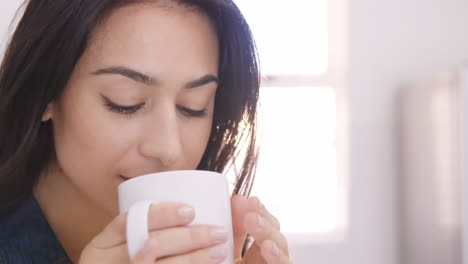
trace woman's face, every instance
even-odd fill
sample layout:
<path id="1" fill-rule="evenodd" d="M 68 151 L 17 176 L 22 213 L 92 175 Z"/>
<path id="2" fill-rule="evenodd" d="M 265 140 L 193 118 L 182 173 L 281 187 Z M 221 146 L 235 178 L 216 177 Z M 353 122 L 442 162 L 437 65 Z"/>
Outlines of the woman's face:
<path id="1" fill-rule="evenodd" d="M 199 163 L 207 145 L 211 129 L 218 70 L 218 40 L 214 29 L 208 18 L 199 12 L 180 7 L 159 7 L 152 5 L 137 4 L 115 10 L 96 28 L 84 53 L 80 59 L 62 96 L 51 104 L 44 117 L 52 119 L 58 167 L 62 178 L 73 188 L 100 207 L 117 211 L 117 185 L 126 179 L 153 172 L 184 169 L 195 169 Z"/>

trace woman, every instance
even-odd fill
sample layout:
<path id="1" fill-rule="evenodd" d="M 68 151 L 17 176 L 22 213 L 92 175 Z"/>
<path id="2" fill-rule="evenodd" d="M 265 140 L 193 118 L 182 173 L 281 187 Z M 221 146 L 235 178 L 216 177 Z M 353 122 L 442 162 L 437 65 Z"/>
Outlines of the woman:
<path id="1" fill-rule="evenodd" d="M 255 51 L 249 28 L 236 6 L 229 0 L 161 0 L 157 1 L 115 0 L 30 0 L 8 47 L 0 72 L 0 263 L 128 263 L 124 232 L 126 215 L 118 213 L 117 186 L 124 180 L 152 172 L 187 169 L 201 169 L 223 172 L 239 151 L 241 141 L 247 144 L 247 154 L 232 198 L 233 222 L 235 237 L 235 255 L 239 263 L 251 264 L 266 263 L 289 263 L 287 242 L 279 230 L 279 223 L 255 197 L 248 199 L 239 194 L 249 195 L 255 164 L 255 123 L 259 84 Z M 226 256 L 226 231 L 207 226 L 187 227 L 196 212 L 184 205 L 168 203 L 152 206 L 150 214 L 151 235 L 144 248 L 131 263 L 220 263 Z M 256 240 L 243 256 L 242 248 L 248 233 Z"/>

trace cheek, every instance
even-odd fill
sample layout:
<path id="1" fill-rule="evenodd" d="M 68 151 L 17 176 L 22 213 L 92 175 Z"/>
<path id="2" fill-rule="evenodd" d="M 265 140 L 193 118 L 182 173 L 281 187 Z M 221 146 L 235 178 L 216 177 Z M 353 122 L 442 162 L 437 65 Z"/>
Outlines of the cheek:
<path id="1" fill-rule="evenodd" d="M 119 153 L 123 145 L 116 143 L 122 141 L 118 139 L 117 134 L 112 133 L 112 129 L 99 112 L 103 112 L 95 106 L 86 106 L 82 105 L 82 107 L 68 107 L 63 111 L 58 123 L 54 125 L 55 129 L 57 145 L 56 144 L 57 151 L 67 157 L 74 157 L 73 161 L 67 160 L 80 168 L 88 168 L 97 171 L 102 171 L 117 153 Z"/>
<path id="2" fill-rule="evenodd" d="M 124 155 L 132 144 L 130 138 L 131 132 L 127 132 L 122 129 L 115 129 L 113 123 L 108 120 L 103 112 L 103 107 L 90 105 L 86 106 L 82 104 L 81 107 L 73 107 L 73 104 L 68 104 L 66 108 L 59 113 L 53 121 L 54 127 L 54 138 L 58 164 L 64 172 L 64 176 L 68 178 L 77 189 L 93 201 L 101 206 L 108 208 L 114 208 L 118 181 L 115 177 L 115 165 L 119 158 Z"/>
<path id="3" fill-rule="evenodd" d="M 99 122 L 99 118 L 95 115 L 85 116 L 82 119 L 77 111 L 74 114 L 66 116 L 61 125 L 57 125 L 55 130 L 56 140 L 56 148 L 58 157 L 64 157 L 67 159 L 62 161 L 73 168 L 83 170 L 91 170 L 97 172 L 101 172 L 112 162 L 113 158 L 125 148 L 122 144 L 117 134 L 113 132 L 105 122 Z"/>
<path id="4" fill-rule="evenodd" d="M 187 124 L 182 131 L 184 144 L 184 151 L 186 155 L 189 165 L 184 167 L 186 169 L 195 169 L 199 164 L 206 150 L 212 129 L 213 120 L 214 102 L 214 98 L 210 103 L 208 107 L 208 116 L 204 118 L 199 120 L 195 119 L 190 123 Z"/>
<path id="5" fill-rule="evenodd" d="M 185 159 L 187 162 L 184 167 L 186 169 L 194 169 L 198 166 L 205 151 L 208 143 L 211 130 L 212 123 L 211 119 L 207 119 L 199 122 L 190 126 L 183 130 L 183 135 Z"/>

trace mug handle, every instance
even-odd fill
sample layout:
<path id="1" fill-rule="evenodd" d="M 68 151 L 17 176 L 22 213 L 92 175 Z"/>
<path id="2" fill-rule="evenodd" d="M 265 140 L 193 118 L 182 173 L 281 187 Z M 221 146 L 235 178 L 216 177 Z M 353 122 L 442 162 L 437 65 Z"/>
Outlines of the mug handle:
<path id="1" fill-rule="evenodd" d="M 131 261 L 133 260 L 137 254 L 143 247 L 149 236 L 149 228 L 148 224 L 149 212 L 150 207 L 154 202 L 150 200 L 142 200 L 133 204 L 130 208 L 127 217 L 126 232 L 128 253 Z"/>

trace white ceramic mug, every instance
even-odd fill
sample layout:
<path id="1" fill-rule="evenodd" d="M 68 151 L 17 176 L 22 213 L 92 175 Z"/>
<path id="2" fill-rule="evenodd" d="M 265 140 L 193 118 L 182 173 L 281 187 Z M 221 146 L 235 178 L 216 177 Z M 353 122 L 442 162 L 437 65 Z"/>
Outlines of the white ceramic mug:
<path id="1" fill-rule="evenodd" d="M 191 170 L 180 170 L 149 174 L 133 178 L 120 184 L 118 188 L 120 212 L 128 212 L 127 227 L 127 242 L 130 259 L 133 259 L 142 248 L 149 236 L 148 219 L 148 214 L 150 205 L 155 203 L 170 202 L 175 202 L 187 204 L 193 207 L 195 211 L 195 217 L 190 225 L 200 225 L 198 224 L 223 226 L 229 233 L 227 244 L 228 248 L 228 256 L 222 264 L 233 264 L 234 245 L 233 238 L 230 198 L 228 186 L 225 176 L 219 173 L 209 171 Z"/>

